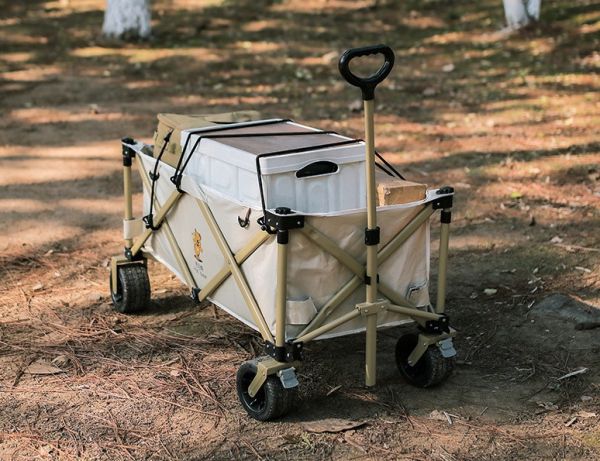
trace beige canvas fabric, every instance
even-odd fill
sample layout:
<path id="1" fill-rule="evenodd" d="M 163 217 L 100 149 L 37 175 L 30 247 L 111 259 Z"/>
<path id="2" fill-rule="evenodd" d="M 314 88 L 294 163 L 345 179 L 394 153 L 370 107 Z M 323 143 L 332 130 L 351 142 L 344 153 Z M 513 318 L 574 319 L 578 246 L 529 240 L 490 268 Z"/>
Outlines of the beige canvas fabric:
<path id="1" fill-rule="evenodd" d="M 251 219 L 247 229 L 238 225 L 238 216 L 245 216 L 249 206 L 237 202 L 199 183 L 187 173 L 182 179 L 182 189 L 186 192 L 168 217 L 172 231 L 198 287 L 204 287 L 227 263 L 206 221 L 200 213 L 196 198 L 207 203 L 232 253 L 240 252 L 261 230 L 256 218 L 263 213 L 259 207 L 251 207 Z M 288 308 L 302 310 L 287 317 L 290 321 L 286 329 L 288 338 L 298 333 L 327 302 L 335 294 L 353 277 L 353 273 L 333 256 L 314 244 L 300 233 L 294 233 L 290 240 L 288 259 Z M 380 281 L 418 306 L 427 306 L 429 302 L 429 224 L 427 221 L 379 267 Z M 275 290 L 277 273 L 277 240 L 273 236 L 242 264 L 241 269 L 272 333 L 275 331 L 276 306 Z M 332 240 L 359 262 L 365 263 L 364 230 L 366 223 L 365 208 L 345 211 L 332 215 L 306 215 L 306 221 Z M 381 227 L 381 246 L 386 245 L 422 208 L 425 203 L 438 199 L 440 195 L 434 189 L 420 202 L 378 208 L 378 222 Z M 208 299 L 252 328 L 257 329 L 255 322 L 233 277 L 228 277 Z M 144 248 L 185 282 L 185 278 L 178 265 L 163 226 L 159 231 L 153 233 Z M 168 178 L 174 174 L 174 169 L 161 162 L 155 196 L 163 204 L 174 190 Z M 364 302 L 364 286 L 360 285 L 328 318 L 328 322 L 355 310 L 356 303 Z M 351 334 L 365 330 L 365 321 L 362 316 L 343 324 L 320 338 Z M 387 311 L 378 316 L 378 327 L 392 326 L 411 321 L 406 316 Z M 146 171 L 152 171 L 155 162 L 151 157 L 139 155 Z M 144 189 L 144 211 L 148 213 L 150 196 L 149 189 Z M 195 235 L 200 236 L 202 249 L 197 251 Z"/>
<path id="2" fill-rule="evenodd" d="M 262 119 L 260 113 L 256 111 L 237 111 L 228 113 L 197 115 L 186 115 L 167 113 L 158 114 L 158 125 L 154 135 L 154 155 L 158 156 L 163 146 L 165 137 L 171 132 L 170 138 L 162 157 L 162 161 L 175 168 L 182 152 L 182 147 L 180 143 L 182 130 L 201 128 L 222 123 L 237 123 Z"/>

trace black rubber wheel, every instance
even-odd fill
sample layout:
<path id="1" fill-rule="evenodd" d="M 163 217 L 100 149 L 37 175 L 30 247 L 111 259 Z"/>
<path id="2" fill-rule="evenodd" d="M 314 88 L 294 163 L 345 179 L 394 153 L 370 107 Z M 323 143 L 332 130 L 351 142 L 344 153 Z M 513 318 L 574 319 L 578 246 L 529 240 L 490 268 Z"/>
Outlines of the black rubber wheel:
<path id="1" fill-rule="evenodd" d="M 113 286 L 111 273 L 110 280 L 111 297 L 114 309 L 119 312 L 127 314 L 140 312 L 146 308 L 150 301 L 150 297 L 151 289 L 146 266 L 141 264 L 136 264 L 125 266 L 117 267 L 117 286 L 115 291 Z"/>
<path id="2" fill-rule="evenodd" d="M 251 360 L 243 363 L 238 370 L 236 380 L 237 393 L 242 406 L 251 417 L 259 421 L 267 421 L 279 418 L 286 414 L 292 409 L 296 402 L 297 392 L 297 388 L 285 389 L 282 385 L 278 376 L 270 375 L 254 397 L 249 396 L 248 389 L 257 372 L 257 360 Z"/>
<path id="3" fill-rule="evenodd" d="M 454 367 L 455 362 L 454 358 L 446 358 L 442 356 L 441 352 L 437 346 L 430 346 L 416 364 L 412 366 L 408 364 L 408 358 L 418 343 L 418 334 L 410 333 L 400 337 L 396 345 L 396 362 L 399 370 L 404 377 L 409 383 L 418 387 L 426 388 L 436 386 L 445 380 L 451 373 Z"/>

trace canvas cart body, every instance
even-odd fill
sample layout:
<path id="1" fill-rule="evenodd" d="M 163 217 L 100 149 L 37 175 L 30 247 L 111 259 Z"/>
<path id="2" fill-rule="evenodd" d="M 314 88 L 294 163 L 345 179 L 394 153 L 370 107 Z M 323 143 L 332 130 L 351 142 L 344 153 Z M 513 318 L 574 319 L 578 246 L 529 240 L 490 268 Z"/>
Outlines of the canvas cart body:
<path id="1" fill-rule="evenodd" d="M 152 257 L 168 267 L 191 291 L 192 297 L 200 302 L 207 299 L 261 334 L 266 355 L 240 365 L 237 376 L 238 395 L 244 408 L 255 419 L 268 420 L 285 414 L 292 406 L 298 383 L 295 371 L 301 365 L 303 344 L 316 339 L 366 332 L 365 384 L 372 387 L 376 379 L 376 329 L 415 322 L 419 333 L 403 335 L 397 342 L 396 361 L 401 372 L 411 383 L 425 387 L 441 383 L 453 367 L 452 331 L 445 313 L 445 285 L 452 188 L 447 187 L 419 192 L 419 186 L 407 182 L 374 150 L 373 99 L 375 86 L 387 76 L 394 62 L 390 48 L 381 45 L 347 51 L 339 61 L 343 77 L 362 90 L 365 103 L 366 137 L 365 142 L 282 119 L 265 119 L 253 111 L 191 117 L 162 114 L 153 147 L 126 138 L 123 142 L 125 212 L 124 217 L 125 255 L 113 258 L 111 266 L 111 291 L 116 310 L 127 313 L 144 309 L 151 297 L 145 258 Z M 442 210 L 437 299 L 434 305 L 429 300 L 429 221 L 435 210 Z M 385 55 L 385 64 L 375 75 L 362 79 L 353 75 L 347 66 L 352 58 L 377 52 Z M 134 218 L 132 207 L 131 170 L 135 159 L 144 186 L 144 218 Z M 388 175 L 398 198 L 377 208 L 376 166 Z"/>

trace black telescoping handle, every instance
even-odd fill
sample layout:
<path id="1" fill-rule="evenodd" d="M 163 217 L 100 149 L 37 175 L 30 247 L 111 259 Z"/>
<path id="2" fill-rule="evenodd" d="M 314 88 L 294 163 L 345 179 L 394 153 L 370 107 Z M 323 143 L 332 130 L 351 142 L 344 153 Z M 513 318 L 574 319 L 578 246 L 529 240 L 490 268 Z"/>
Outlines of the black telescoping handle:
<path id="1" fill-rule="evenodd" d="M 386 78 L 392 69 L 395 59 L 394 51 L 387 45 L 380 44 L 369 46 L 349 49 L 344 52 L 340 58 L 338 67 L 341 74 L 349 83 L 360 88 L 362 92 L 363 100 L 373 100 L 376 86 Z M 352 73 L 349 66 L 351 60 L 357 57 L 372 55 L 383 54 L 385 60 L 384 63 L 378 71 L 367 77 L 359 77 Z"/>

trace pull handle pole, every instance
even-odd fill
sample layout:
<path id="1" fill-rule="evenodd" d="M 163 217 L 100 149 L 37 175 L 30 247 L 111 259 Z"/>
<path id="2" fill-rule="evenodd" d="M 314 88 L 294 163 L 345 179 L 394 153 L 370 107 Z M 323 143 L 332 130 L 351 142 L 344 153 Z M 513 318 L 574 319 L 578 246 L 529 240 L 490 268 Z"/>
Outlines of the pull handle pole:
<path id="1" fill-rule="evenodd" d="M 349 49 L 342 54 L 339 63 L 339 69 L 342 76 L 351 84 L 361 89 L 364 107 L 365 141 L 366 145 L 365 160 L 367 219 L 367 227 L 365 231 L 365 240 L 367 256 L 366 273 L 366 307 L 364 313 L 366 317 L 365 385 L 370 387 L 376 384 L 377 316 L 378 310 L 375 306 L 378 290 L 378 269 L 377 252 L 380 236 L 376 213 L 377 197 L 375 174 L 375 145 L 374 122 L 374 98 L 376 86 L 388 76 L 393 66 L 395 57 L 391 48 L 385 45 L 375 45 L 361 48 Z M 367 77 L 360 77 L 351 72 L 349 65 L 353 58 L 381 53 L 384 57 L 384 63 L 376 72 Z"/>

